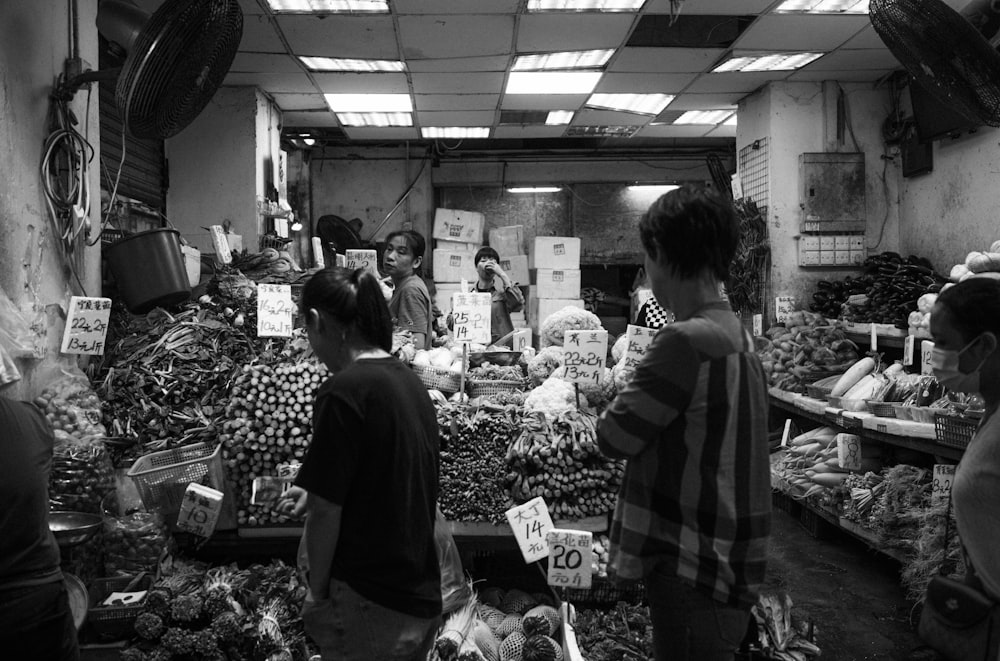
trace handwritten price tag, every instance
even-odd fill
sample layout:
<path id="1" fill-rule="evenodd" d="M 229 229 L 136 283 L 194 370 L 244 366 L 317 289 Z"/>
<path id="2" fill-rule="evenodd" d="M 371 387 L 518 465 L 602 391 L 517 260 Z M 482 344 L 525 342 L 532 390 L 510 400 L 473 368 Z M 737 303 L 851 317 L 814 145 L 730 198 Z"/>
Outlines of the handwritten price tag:
<path id="1" fill-rule="evenodd" d="M 547 574 L 547 581 L 550 586 L 569 588 L 590 589 L 592 580 L 591 567 L 593 556 L 593 536 L 591 532 L 560 529 L 553 529 L 548 532 L 546 538 L 549 549 L 549 558 Z"/>
<path id="2" fill-rule="evenodd" d="M 929 375 L 934 373 L 931 365 L 931 357 L 934 346 L 934 342 L 927 340 L 923 340 L 921 343 L 921 375 Z"/>
<path id="3" fill-rule="evenodd" d="M 780 296 L 775 298 L 775 303 L 776 323 L 783 323 L 787 322 L 789 314 L 795 310 L 795 296 Z"/>
<path id="4" fill-rule="evenodd" d="M 916 338 L 912 335 L 907 335 L 904 340 L 903 359 L 903 366 L 912 366 L 914 363 L 915 341 Z"/>
<path id="5" fill-rule="evenodd" d="M 82 297 L 72 296 L 70 300 L 69 312 L 62 340 L 61 352 L 72 354 L 103 355 L 112 302 L 110 298 Z"/>
<path id="6" fill-rule="evenodd" d="M 549 550 L 546 536 L 554 527 L 548 508 L 542 497 L 537 497 L 519 506 L 516 506 L 506 511 L 506 517 L 512 529 L 526 563 L 534 562 L 548 556 Z"/>
<path id="7" fill-rule="evenodd" d="M 860 471 L 862 466 L 861 443 L 860 437 L 856 435 L 840 433 L 836 436 L 838 455 L 838 462 L 843 470 L 856 471 Z"/>
<path id="8" fill-rule="evenodd" d="M 291 297 L 291 286 L 275 284 L 258 284 L 258 326 L 257 333 L 259 337 L 290 337 L 292 333 L 292 317 L 294 306 Z"/>
<path id="9" fill-rule="evenodd" d="M 627 347 L 622 359 L 626 368 L 633 368 L 639 364 L 652 342 L 657 332 L 656 330 L 628 324 L 626 333 L 627 343 Z"/>
<path id="10" fill-rule="evenodd" d="M 532 347 L 532 334 L 530 329 L 520 329 L 515 331 L 512 340 L 512 347 L 513 351 L 519 351 L 523 352 L 526 348 Z"/>
<path id="11" fill-rule="evenodd" d="M 753 331 L 754 336 L 758 337 L 763 335 L 764 330 L 763 327 L 763 315 L 759 313 L 753 315 L 752 319 Z"/>
<path id="12" fill-rule="evenodd" d="M 221 264 L 230 264 L 232 261 L 232 252 L 227 238 L 222 225 L 212 225 L 210 228 L 210 233 L 218 260 Z"/>
<path id="13" fill-rule="evenodd" d="M 320 237 L 311 237 L 311 245 L 313 257 L 313 263 L 316 268 L 324 268 L 326 267 L 322 241 Z"/>
<path id="14" fill-rule="evenodd" d="M 224 495 L 221 491 L 196 483 L 190 483 L 185 490 L 177 520 L 177 527 L 193 534 L 204 537 L 211 537 L 216 527 L 221 510 Z"/>
<path id="15" fill-rule="evenodd" d="M 377 251 L 371 250 L 345 250 L 345 267 L 352 270 L 363 269 L 379 278 Z"/>
<path id="16" fill-rule="evenodd" d="M 954 479 L 956 466 L 949 464 L 935 464 L 933 468 L 932 493 L 931 497 L 932 504 L 936 504 L 947 501 L 950 496 Z"/>
<path id="17" fill-rule="evenodd" d="M 566 372 L 566 379 L 572 383 L 589 383 L 596 384 L 600 383 L 606 360 L 608 336 L 607 331 L 574 331 L 565 331 L 564 344 L 564 364 Z"/>
<path id="18" fill-rule="evenodd" d="M 488 293 L 469 293 L 457 292 L 452 295 L 452 299 L 454 326 L 453 333 L 457 341 L 474 343 L 489 344 L 491 340 L 491 304 L 492 296 Z"/>

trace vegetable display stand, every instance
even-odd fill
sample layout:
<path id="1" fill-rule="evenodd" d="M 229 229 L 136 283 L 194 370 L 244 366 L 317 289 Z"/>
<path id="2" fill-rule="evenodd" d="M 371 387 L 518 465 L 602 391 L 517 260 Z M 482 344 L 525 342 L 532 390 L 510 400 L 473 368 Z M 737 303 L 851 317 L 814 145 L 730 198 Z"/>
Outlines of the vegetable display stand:
<path id="1" fill-rule="evenodd" d="M 410 366 L 424 385 L 429 390 L 437 389 L 444 393 L 454 393 L 458 392 L 461 386 L 462 375 L 447 369 L 438 368 L 431 366 L 414 364 Z"/>
<path id="2" fill-rule="evenodd" d="M 133 636 L 133 626 L 136 618 L 144 606 L 142 601 L 132 604 L 101 606 L 102 602 L 115 592 L 148 590 L 152 584 L 152 577 L 146 574 L 133 586 L 136 576 L 126 576 L 95 579 L 89 592 L 88 624 L 101 639 L 112 640 L 126 639 Z"/>
<path id="3" fill-rule="evenodd" d="M 468 382 L 469 384 L 469 395 L 474 398 L 479 397 L 488 398 L 503 393 L 521 392 L 527 390 L 530 384 L 525 380 L 520 381 L 508 380 L 494 380 L 470 378 Z"/>
<path id="4" fill-rule="evenodd" d="M 949 415 L 937 414 L 934 419 L 937 442 L 943 446 L 965 449 L 971 441 L 979 424 L 979 420 Z"/>

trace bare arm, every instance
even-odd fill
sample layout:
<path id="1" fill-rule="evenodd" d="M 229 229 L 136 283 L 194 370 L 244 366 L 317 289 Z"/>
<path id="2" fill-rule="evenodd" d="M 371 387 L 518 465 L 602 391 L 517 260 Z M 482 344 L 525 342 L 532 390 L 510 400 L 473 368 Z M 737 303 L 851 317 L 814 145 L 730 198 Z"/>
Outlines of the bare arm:
<path id="1" fill-rule="evenodd" d="M 333 557 L 338 543 L 342 514 L 342 507 L 311 492 L 308 499 L 308 517 L 305 531 L 307 552 L 309 560 L 309 590 L 314 600 L 328 598 Z"/>

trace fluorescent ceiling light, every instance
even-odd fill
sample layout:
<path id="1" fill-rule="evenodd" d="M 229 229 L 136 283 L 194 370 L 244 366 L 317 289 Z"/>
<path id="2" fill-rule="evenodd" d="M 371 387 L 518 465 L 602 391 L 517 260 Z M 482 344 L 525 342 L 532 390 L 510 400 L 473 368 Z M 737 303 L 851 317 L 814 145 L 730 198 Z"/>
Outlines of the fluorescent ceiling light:
<path id="1" fill-rule="evenodd" d="M 638 11 L 646 0 L 529 0 L 527 7 L 528 12 L 541 11 L 592 11 L 621 12 Z"/>
<path id="2" fill-rule="evenodd" d="M 805 13 L 828 14 L 869 14 L 869 0 L 786 0 L 773 11 L 777 13 Z"/>
<path id="3" fill-rule="evenodd" d="M 821 57 L 826 53 L 801 52 L 803 53 L 776 53 L 752 55 L 734 56 L 713 69 L 711 73 L 732 72 L 777 71 L 794 70 L 802 67 Z"/>
<path id="4" fill-rule="evenodd" d="M 576 69 L 593 69 L 603 67 L 614 53 L 613 49 L 560 52 L 521 55 L 516 57 L 512 71 L 530 71 Z"/>
<path id="5" fill-rule="evenodd" d="M 673 100 L 675 96 L 664 94 L 593 94 L 586 103 L 587 106 L 641 114 L 657 115 Z"/>
<path id="6" fill-rule="evenodd" d="M 716 125 L 722 123 L 735 114 L 733 110 L 710 110 L 708 111 L 689 111 L 685 112 L 672 123 L 676 125 L 686 124 L 705 125 Z"/>
<path id="7" fill-rule="evenodd" d="M 564 134 L 565 137 L 605 137 L 628 138 L 634 135 L 642 126 L 636 125 L 583 125 L 581 126 L 568 126 Z"/>
<path id="8" fill-rule="evenodd" d="M 372 60 L 317 57 L 299 56 L 302 63 L 309 69 L 313 71 L 337 71 L 360 72 L 402 72 L 406 70 L 403 61 L 383 60 Z"/>
<path id="9" fill-rule="evenodd" d="M 681 186 L 675 185 L 653 184 L 638 184 L 634 185 L 628 185 L 627 190 L 634 192 L 641 192 L 658 193 L 662 194 L 668 192 L 678 189 Z"/>
<path id="10" fill-rule="evenodd" d="M 423 138 L 434 139 L 439 139 L 488 138 L 490 133 L 490 127 L 424 127 L 421 132 Z"/>
<path id="11" fill-rule="evenodd" d="M 738 126 L 738 118 L 735 112 L 730 118 L 723 123 L 724 126 Z"/>
<path id="12" fill-rule="evenodd" d="M 413 126 L 412 114 L 407 112 L 389 113 L 370 112 L 368 113 L 337 113 L 336 115 L 339 121 L 343 126 L 364 127 L 372 127 Z"/>
<path id="13" fill-rule="evenodd" d="M 388 0 L 268 0 L 269 7 L 277 13 L 389 13 Z"/>
<path id="14" fill-rule="evenodd" d="M 601 79 L 602 73 L 589 71 L 555 72 L 511 72 L 508 78 L 506 94 L 590 94 Z"/>
<path id="15" fill-rule="evenodd" d="M 570 123 L 574 115 L 574 111 L 561 111 L 550 111 L 546 119 L 546 125 L 565 125 Z"/>
<path id="16" fill-rule="evenodd" d="M 560 192 L 563 188 L 556 186 L 541 186 L 537 187 L 510 187 L 506 190 L 511 193 L 551 193 Z"/>
<path id="17" fill-rule="evenodd" d="M 409 94 L 326 94 L 325 97 L 329 106 L 335 113 L 366 112 L 412 112 L 412 103 Z"/>

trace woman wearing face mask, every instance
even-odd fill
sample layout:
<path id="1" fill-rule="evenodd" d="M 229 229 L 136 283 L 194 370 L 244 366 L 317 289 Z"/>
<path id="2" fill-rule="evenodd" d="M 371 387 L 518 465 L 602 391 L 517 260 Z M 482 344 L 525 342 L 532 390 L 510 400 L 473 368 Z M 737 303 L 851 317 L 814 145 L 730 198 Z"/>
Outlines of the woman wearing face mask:
<path id="1" fill-rule="evenodd" d="M 425 240 L 419 233 L 411 231 L 397 231 L 388 235 L 383 261 L 383 271 L 391 278 L 394 287 L 389 307 L 395 330 L 406 330 L 412 333 L 415 347 L 419 349 L 432 349 L 433 325 L 432 299 L 424 282 L 418 273 L 424 257 L 426 246 Z"/>
<path id="2" fill-rule="evenodd" d="M 317 390 L 312 443 L 293 487 L 278 506 L 279 511 L 296 516 L 307 513 L 303 543 L 307 556 L 309 593 L 302 614 L 305 629 L 320 647 L 323 659 L 341 661 L 374 659 L 424 661 L 434 641 L 442 610 L 440 569 L 434 535 L 435 509 L 438 490 L 439 431 L 435 411 L 422 383 L 405 364 L 390 355 L 392 329 L 388 310 L 377 279 L 364 271 L 335 268 L 316 272 L 305 286 L 300 307 L 305 311 L 308 339 L 317 356 L 334 374 Z"/>
<path id="3" fill-rule="evenodd" d="M 955 473 L 951 497 L 960 539 L 967 555 L 970 575 L 981 581 L 983 589 L 995 600 L 1000 600 L 1000 555 L 995 548 L 1000 535 L 1000 418 L 996 414 L 1000 398 L 1000 353 L 997 349 L 1000 336 L 1000 282 L 990 279 L 972 278 L 954 285 L 940 294 L 931 312 L 930 329 L 935 344 L 931 358 L 934 374 L 943 385 L 959 392 L 980 393 L 985 401 L 985 413 L 979 428 L 964 453 Z"/>

